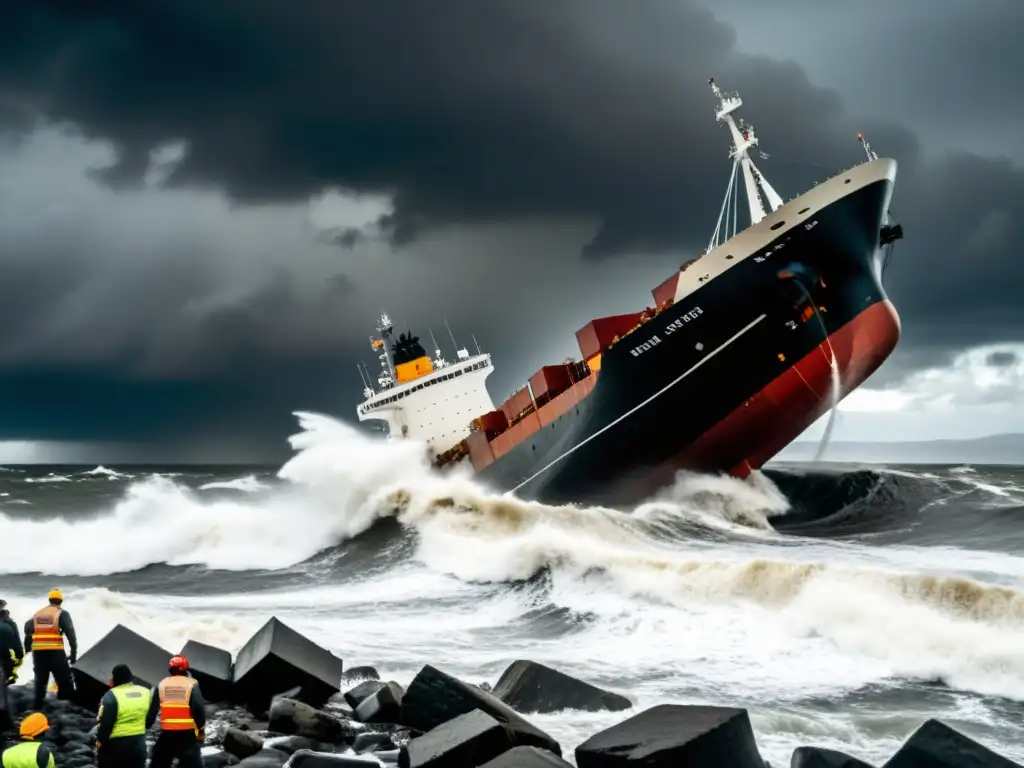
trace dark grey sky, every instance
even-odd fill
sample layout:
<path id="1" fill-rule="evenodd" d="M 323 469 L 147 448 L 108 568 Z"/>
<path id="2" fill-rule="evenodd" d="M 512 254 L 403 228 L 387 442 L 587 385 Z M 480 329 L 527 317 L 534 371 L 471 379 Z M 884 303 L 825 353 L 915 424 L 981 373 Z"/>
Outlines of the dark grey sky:
<path id="1" fill-rule="evenodd" d="M 714 123 L 707 76 L 741 92 L 769 159 L 762 168 L 786 198 L 831 172 L 862 160 L 856 130 L 901 164 L 893 209 L 906 230 L 887 281 L 905 323 L 902 347 L 871 384 L 897 386 L 977 345 L 1024 342 L 1024 270 L 1019 253 L 1024 227 L 1024 165 L 1016 133 L 1024 113 L 1019 77 L 1024 59 L 1012 35 L 1024 26 L 1024 4 L 1011 0 L 935 4 L 796 0 L 777 2 L 658 0 L 569 0 L 560 3 L 343 1 L 179 0 L 165 2 L 41 0 L 6 4 L 0 42 L 0 426 L 9 440 L 146 440 L 186 455 L 281 456 L 295 409 L 323 409 L 351 419 L 361 389 L 355 367 L 380 309 L 443 343 L 445 316 L 463 344 L 471 333 L 497 357 L 492 392 L 498 400 L 537 366 L 575 351 L 574 331 L 589 319 L 647 302 L 649 288 L 706 245 L 728 177 L 727 139 Z"/>

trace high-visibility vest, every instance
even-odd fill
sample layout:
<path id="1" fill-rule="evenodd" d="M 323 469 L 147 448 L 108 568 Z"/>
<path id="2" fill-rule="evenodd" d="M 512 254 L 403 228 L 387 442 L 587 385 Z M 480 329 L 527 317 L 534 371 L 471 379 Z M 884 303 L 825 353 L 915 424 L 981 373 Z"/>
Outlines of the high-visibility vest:
<path id="1" fill-rule="evenodd" d="M 38 768 L 37 753 L 42 744 L 34 741 L 24 741 L 5 750 L 0 757 L 0 765 L 4 768 Z M 55 762 L 51 752 L 46 768 L 55 768 Z"/>
<path id="2" fill-rule="evenodd" d="M 191 715 L 190 708 L 191 693 L 197 682 L 194 678 L 183 675 L 172 675 L 163 679 L 158 685 L 158 690 L 161 712 L 161 727 L 163 731 L 182 730 L 196 730 L 196 725 Z"/>
<path id="3" fill-rule="evenodd" d="M 151 694 L 149 689 L 132 683 L 128 683 L 113 687 L 111 691 L 117 702 L 117 714 L 115 724 L 109 738 L 131 737 L 144 735 L 146 730 L 145 723 L 151 700 Z M 101 707 L 100 716 L 103 716 Z"/>
<path id="4" fill-rule="evenodd" d="M 49 604 L 35 613 L 33 619 L 32 652 L 56 650 L 65 651 L 64 639 L 59 627 L 59 619 L 62 612 L 60 608 Z"/>

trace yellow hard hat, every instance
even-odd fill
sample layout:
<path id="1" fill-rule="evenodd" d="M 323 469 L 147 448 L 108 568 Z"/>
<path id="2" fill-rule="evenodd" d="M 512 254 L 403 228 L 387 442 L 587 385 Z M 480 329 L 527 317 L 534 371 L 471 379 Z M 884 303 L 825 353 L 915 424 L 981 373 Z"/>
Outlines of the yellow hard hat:
<path id="1" fill-rule="evenodd" d="M 48 600 L 63 600 L 63 596 L 61 590 L 57 588 L 53 588 L 48 594 Z"/>
<path id="2" fill-rule="evenodd" d="M 44 714 L 40 712 L 34 712 L 27 715 L 21 722 L 19 731 L 21 736 L 25 738 L 34 738 L 43 733 L 50 728 L 48 720 Z"/>

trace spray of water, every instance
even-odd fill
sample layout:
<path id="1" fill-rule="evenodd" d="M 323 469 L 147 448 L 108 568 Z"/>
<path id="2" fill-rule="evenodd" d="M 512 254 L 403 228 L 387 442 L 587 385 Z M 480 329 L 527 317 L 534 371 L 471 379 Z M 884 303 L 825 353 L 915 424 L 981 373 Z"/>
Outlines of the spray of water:
<path id="1" fill-rule="evenodd" d="M 822 460 L 829 444 L 836 421 L 838 407 L 842 394 L 842 388 L 839 368 L 831 344 L 826 337 L 829 353 L 831 375 L 830 382 L 830 411 L 828 421 L 814 457 L 815 464 Z"/>

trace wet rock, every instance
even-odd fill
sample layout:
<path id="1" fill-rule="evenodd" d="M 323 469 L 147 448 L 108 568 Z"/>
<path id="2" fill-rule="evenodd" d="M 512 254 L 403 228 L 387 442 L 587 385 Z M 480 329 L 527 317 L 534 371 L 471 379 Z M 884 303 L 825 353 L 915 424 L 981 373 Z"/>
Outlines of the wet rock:
<path id="1" fill-rule="evenodd" d="M 286 753 L 290 755 L 301 750 L 305 750 L 321 752 L 332 752 L 336 750 L 336 746 L 322 742 L 303 736 L 290 736 L 292 737 L 275 742 L 273 748 Z"/>
<path id="2" fill-rule="evenodd" d="M 389 682 L 374 693 L 364 699 L 355 710 L 355 719 L 363 723 L 398 723 L 401 718 L 401 704 L 404 693 L 404 689 L 395 682 Z"/>
<path id="3" fill-rule="evenodd" d="M 500 755 L 513 747 L 511 738 L 503 723 L 490 715 L 477 709 L 441 724 L 421 736 L 413 739 L 399 751 L 398 768 L 443 768 L 467 766 L 477 766 Z"/>
<path id="4" fill-rule="evenodd" d="M 765 768 L 758 751 L 746 709 L 703 706 L 659 705 L 646 710 L 593 736 L 575 749 L 577 768 L 623 768 L 642 765 L 646 768 L 666 768 L 684 765 L 699 768 L 722 766 L 733 768 Z"/>
<path id="5" fill-rule="evenodd" d="M 352 749 L 358 754 L 369 752 L 388 751 L 398 749 L 399 745 L 395 743 L 391 735 L 387 733 L 382 733 L 371 732 L 367 733 L 361 733 L 356 736 L 352 744 Z"/>
<path id="6" fill-rule="evenodd" d="M 882 768 L 1020 768 L 1017 764 L 1001 756 L 937 720 L 931 719 L 918 728 Z"/>
<path id="7" fill-rule="evenodd" d="M 274 702 L 270 715 L 268 727 L 270 731 L 285 735 L 298 735 L 333 744 L 350 744 L 358 730 L 348 723 L 303 703 L 284 698 Z"/>
<path id="8" fill-rule="evenodd" d="M 265 748 L 260 752 L 242 760 L 236 765 L 240 768 L 282 768 L 289 759 L 289 755 L 274 749 Z"/>
<path id="9" fill-rule="evenodd" d="M 514 745 L 535 746 L 549 750 L 561 756 L 561 746 L 548 734 L 535 726 L 498 699 L 430 665 L 425 665 L 411 682 L 402 699 L 401 724 L 425 732 L 456 717 L 478 709 L 505 724 Z"/>
<path id="10" fill-rule="evenodd" d="M 239 764 L 239 758 L 232 754 L 224 752 L 218 752 L 209 754 L 203 755 L 203 764 L 204 768 L 224 768 L 228 766 L 234 766 Z"/>
<path id="11" fill-rule="evenodd" d="M 263 739 L 251 733 L 237 728 L 231 727 L 226 730 L 223 739 L 223 750 L 241 759 L 257 753 L 263 749 Z"/>
<path id="12" fill-rule="evenodd" d="M 870 764 L 835 750 L 815 747 L 799 747 L 794 751 L 791 759 L 790 768 L 874 768 Z"/>
<path id="13" fill-rule="evenodd" d="M 206 746 L 221 746 L 228 730 L 234 728 L 246 732 L 265 730 L 267 725 L 265 722 L 257 722 L 253 720 L 252 715 L 245 710 L 238 708 L 221 709 L 207 706 Z"/>
<path id="14" fill-rule="evenodd" d="M 399 748 L 405 745 L 413 738 L 422 735 L 422 731 L 405 727 L 400 727 L 392 730 L 390 734 L 392 740 L 395 746 Z"/>
<path id="15" fill-rule="evenodd" d="M 381 680 L 378 671 L 372 666 L 362 666 L 352 667 L 344 671 L 342 678 L 342 683 L 350 685 L 356 682 L 370 680 Z"/>
<path id="16" fill-rule="evenodd" d="M 344 693 L 344 701 L 355 711 L 364 700 L 384 687 L 385 683 L 378 680 L 367 680 L 357 685 Z"/>
<path id="17" fill-rule="evenodd" d="M 526 746 L 518 746 L 481 765 L 480 768 L 571 768 L 571 764 L 547 750 Z"/>
<path id="18" fill-rule="evenodd" d="M 181 655 L 188 657 L 191 674 L 198 681 L 205 700 L 209 702 L 225 702 L 230 700 L 233 686 L 232 657 L 228 651 L 189 639 L 181 650 Z"/>
<path id="19" fill-rule="evenodd" d="M 525 713 L 551 713 L 569 709 L 594 712 L 601 711 L 620 711 L 632 708 L 633 703 L 625 696 L 602 689 L 539 663 L 531 661 L 517 660 L 504 671 L 492 691 L 493 695 L 517 711 Z"/>
<path id="20" fill-rule="evenodd" d="M 270 707 L 272 708 L 275 701 L 279 699 L 286 698 L 301 702 L 317 708 L 320 706 L 326 706 L 336 694 L 328 699 L 326 703 L 321 701 L 322 697 L 315 695 L 311 695 L 307 696 L 304 690 L 301 686 L 295 686 L 285 691 L 277 693 L 271 698 Z M 318 700 L 322 703 L 317 704 Z"/>
<path id="21" fill-rule="evenodd" d="M 331 696 L 339 691 L 343 667 L 343 661 L 285 625 L 274 617 L 253 635 L 238 654 L 234 663 L 233 678 L 236 698 L 256 715 L 268 710 L 272 698 L 275 694 L 297 686 L 302 688 L 303 700 L 312 706 L 322 706 Z"/>
<path id="22" fill-rule="evenodd" d="M 303 750 L 293 755 L 287 768 L 372 768 L 379 764 L 367 759 L 341 755 L 320 754 L 310 751 Z"/>
<path id="23" fill-rule="evenodd" d="M 109 683 L 113 667 L 122 662 L 130 667 L 137 684 L 152 687 L 168 674 L 168 663 L 172 654 L 122 625 L 118 624 L 78 659 L 74 667 L 75 688 L 70 698 L 74 703 L 94 712 L 98 709 L 100 699 L 109 688 Z"/>

